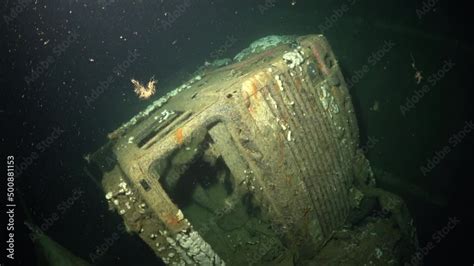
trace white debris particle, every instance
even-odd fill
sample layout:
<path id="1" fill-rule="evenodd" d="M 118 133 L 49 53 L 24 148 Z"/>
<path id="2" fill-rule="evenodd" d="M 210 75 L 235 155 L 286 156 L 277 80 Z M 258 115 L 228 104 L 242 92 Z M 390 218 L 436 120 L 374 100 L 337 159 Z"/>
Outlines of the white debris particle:
<path id="1" fill-rule="evenodd" d="M 375 254 L 377 259 L 381 259 L 380 258 L 383 254 L 382 250 L 379 248 L 375 248 Z"/>
<path id="2" fill-rule="evenodd" d="M 280 76 L 276 75 L 274 77 L 277 82 L 278 87 L 279 85 L 280 91 L 283 91 L 284 90 L 282 82 L 279 77 Z"/>
<path id="3" fill-rule="evenodd" d="M 108 192 L 105 196 L 106 199 L 108 200 L 112 199 L 113 195 L 113 193 L 112 192 Z"/>

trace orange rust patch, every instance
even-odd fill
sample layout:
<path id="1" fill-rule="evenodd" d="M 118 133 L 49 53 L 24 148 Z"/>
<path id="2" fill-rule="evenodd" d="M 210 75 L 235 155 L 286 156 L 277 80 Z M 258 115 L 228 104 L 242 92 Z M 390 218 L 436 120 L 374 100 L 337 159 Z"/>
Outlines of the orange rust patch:
<path id="1" fill-rule="evenodd" d="M 315 46 L 314 43 L 311 47 L 312 52 L 315 57 L 322 72 L 326 75 L 330 74 L 328 69 L 324 63 L 324 62 L 319 52 Z"/>
<path id="2" fill-rule="evenodd" d="M 178 128 L 175 134 L 175 136 L 177 143 L 181 145 L 183 142 L 183 128 Z"/>
<path id="3" fill-rule="evenodd" d="M 256 83 L 252 80 L 251 84 L 252 88 L 252 95 L 253 95 L 255 99 L 257 99 L 257 95 L 258 91 Z"/>
<path id="4" fill-rule="evenodd" d="M 179 225 L 181 221 L 175 216 L 177 215 L 172 214 L 168 214 L 167 216 L 166 214 L 165 220 L 166 224 L 170 225 L 171 227 L 175 227 Z"/>

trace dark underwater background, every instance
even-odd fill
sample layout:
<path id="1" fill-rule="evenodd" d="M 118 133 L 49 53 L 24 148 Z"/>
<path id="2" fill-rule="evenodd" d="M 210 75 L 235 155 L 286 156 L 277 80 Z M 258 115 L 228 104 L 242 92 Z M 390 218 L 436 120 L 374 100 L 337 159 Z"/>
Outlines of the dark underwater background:
<path id="1" fill-rule="evenodd" d="M 183 1 L 156 0 L 48 1 L 2 1 L 0 88 L 1 92 L 2 156 L 14 155 L 16 164 L 24 163 L 25 167 L 16 177 L 16 265 L 35 265 L 34 247 L 28 236 L 29 231 L 23 223 L 26 217 L 20 203 L 20 194 L 28 213 L 37 225 L 53 220 L 44 232 L 75 254 L 89 261 L 90 254 L 117 230 L 122 219 L 108 211 L 104 195 L 97 182 L 86 173 L 84 156 L 105 144 L 107 135 L 148 105 L 151 101 L 140 101 L 133 92 L 130 79 L 147 80 L 154 75 L 158 82 L 157 99 L 189 78 L 204 62 L 233 56 L 257 39 L 269 35 L 287 35 L 324 34 L 329 41 L 347 80 L 359 123 L 362 144 L 374 170 L 387 172 L 378 186 L 400 195 L 406 200 L 417 228 L 420 247 L 425 247 L 431 240 L 436 246 L 423 256 L 425 265 L 469 265 L 473 264 L 472 249 L 472 166 L 471 162 L 474 132 L 471 123 L 473 48 L 469 9 L 460 3 L 443 0 L 422 1 L 394 0 L 381 1 L 363 0 L 330 1 L 274 0 L 261 1 L 189 0 L 190 6 L 176 13 Z M 98 261 L 97 265 L 157 265 L 161 263 L 139 238 L 123 233 Z M 461 221 L 442 237 L 436 233 L 446 227 L 453 217 Z M 2 252 L 5 244 L 6 233 L 2 219 Z M 10 265 L 6 257 L 1 257 L 0 262 Z M 417 85 L 416 73 L 424 77 Z M 2 203 L 5 197 L 2 183 Z M 420 94 L 424 85 L 427 90 Z"/>

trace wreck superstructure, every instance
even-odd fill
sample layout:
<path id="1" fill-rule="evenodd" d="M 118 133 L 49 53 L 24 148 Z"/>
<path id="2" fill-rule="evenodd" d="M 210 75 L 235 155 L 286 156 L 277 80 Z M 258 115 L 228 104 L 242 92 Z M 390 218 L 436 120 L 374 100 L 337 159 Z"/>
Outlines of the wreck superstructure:
<path id="1" fill-rule="evenodd" d="M 285 256 L 292 257 L 296 250 L 300 259 L 311 258 L 347 220 L 352 210 L 358 208 L 367 191 L 374 184 L 370 166 L 359 148 L 359 132 L 350 96 L 337 60 L 323 35 L 307 35 L 277 44 L 239 59 L 228 65 L 201 73 L 154 103 L 127 123 L 110 134 L 108 143 L 88 157 L 101 170 L 104 191 L 111 208 L 121 215 L 129 231 L 137 233 L 166 264 L 189 265 L 224 265 L 271 264 Z"/>

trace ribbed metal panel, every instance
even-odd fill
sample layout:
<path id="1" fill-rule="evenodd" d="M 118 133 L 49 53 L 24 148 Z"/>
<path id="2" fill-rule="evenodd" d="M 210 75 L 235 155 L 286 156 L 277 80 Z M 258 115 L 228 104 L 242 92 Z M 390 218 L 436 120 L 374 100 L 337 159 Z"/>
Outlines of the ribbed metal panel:
<path id="1" fill-rule="evenodd" d="M 346 165 L 350 160 L 349 150 L 343 148 L 338 139 L 338 130 L 333 122 L 337 115 L 331 115 L 329 110 L 325 110 L 319 100 L 320 94 L 317 89 L 318 84 L 313 84 L 302 76 L 286 73 L 278 76 L 281 87 L 275 82 L 264 87 L 262 92 L 270 96 L 265 98 L 273 116 L 277 117 L 290 127 L 294 141 L 285 141 L 285 147 L 289 155 L 286 159 L 292 165 L 297 168 L 306 187 L 324 235 L 328 235 L 343 223 L 349 209 L 348 192 L 349 179 L 351 179 L 349 169 Z"/>

